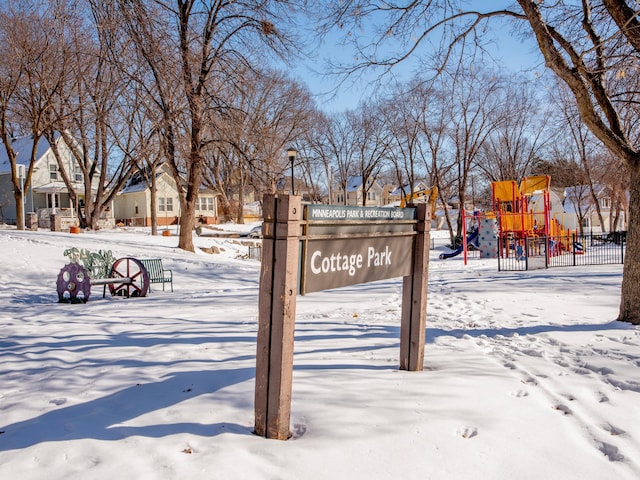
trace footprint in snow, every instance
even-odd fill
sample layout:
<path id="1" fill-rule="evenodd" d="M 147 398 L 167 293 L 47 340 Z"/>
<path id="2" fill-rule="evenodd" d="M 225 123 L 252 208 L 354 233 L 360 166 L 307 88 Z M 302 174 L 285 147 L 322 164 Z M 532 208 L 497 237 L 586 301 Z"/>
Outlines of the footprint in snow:
<path id="1" fill-rule="evenodd" d="M 509 394 L 514 397 L 516 398 L 520 398 L 528 396 L 528 392 L 527 392 L 523 390 L 514 390 L 516 391 L 511 391 Z"/>
<path id="2" fill-rule="evenodd" d="M 478 431 L 476 427 L 468 426 L 464 426 L 457 429 L 456 432 L 457 435 L 463 437 L 461 438 L 467 439 L 472 438 L 478 435 Z"/>
<path id="3" fill-rule="evenodd" d="M 621 454 L 619 450 L 616 446 L 603 442 L 598 442 L 598 448 L 602 454 L 603 454 L 611 461 L 624 461 L 625 457 Z"/>
<path id="4" fill-rule="evenodd" d="M 625 435 L 626 433 L 627 432 L 610 424 L 606 424 L 602 426 L 603 429 L 608 432 L 613 436 Z"/>
<path id="5" fill-rule="evenodd" d="M 570 409 L 570 408 L 565 405 L 561 404 L 558 404 L 553 406 L 554 409 L 561 412 L 565 415 L 569 415 L 572 413 Z"/>

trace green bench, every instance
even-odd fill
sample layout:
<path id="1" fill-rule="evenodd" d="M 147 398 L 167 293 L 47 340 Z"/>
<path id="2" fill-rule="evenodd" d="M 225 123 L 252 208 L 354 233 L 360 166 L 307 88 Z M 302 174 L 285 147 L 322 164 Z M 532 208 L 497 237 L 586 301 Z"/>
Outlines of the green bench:
<path id="1" fill-rule="evenodd" d="M 173 292 L 172 271 L 165 269 L 162 264 L 162 260 L 158 258 L 151 259 L 140 259 L 140 262 L 143 264 L 147 271 L 149 276 L 149 284 L 158 283 L 162 283 L 163 291 L 165 288 L 165 284 L 168 283 L 171 285 L 171 292 Z"/>

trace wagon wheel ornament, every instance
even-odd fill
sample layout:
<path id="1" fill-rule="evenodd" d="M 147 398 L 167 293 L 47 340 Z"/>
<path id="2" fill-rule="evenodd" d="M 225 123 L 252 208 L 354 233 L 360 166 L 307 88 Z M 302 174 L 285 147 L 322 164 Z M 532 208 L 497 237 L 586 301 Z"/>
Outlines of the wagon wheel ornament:
<path id="1" fill-rule="evenodd" d="M 89 274 L 83 266 L 75 263 L 70 263 L 62 268 L 57 277 L 57 290 L 59 303 L 86 303 L 89 299 L 91 286 Z"/>
<path id="2" fill-rule="evenodd" d="M 110 279 L 113 281 L 109 285 L 110 294 L 129 297 L 146 297 L 149 287 L 149 276 L 147 271 L 143 264 L 137 259 L 129 257 L 124 257 L 115 261 L 111 269 Z"/>

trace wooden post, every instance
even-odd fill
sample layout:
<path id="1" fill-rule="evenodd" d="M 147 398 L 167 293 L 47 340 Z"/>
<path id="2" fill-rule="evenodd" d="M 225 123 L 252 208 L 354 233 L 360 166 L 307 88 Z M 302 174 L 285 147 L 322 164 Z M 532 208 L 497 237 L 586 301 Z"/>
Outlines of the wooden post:
<path id="1" fill-rule="evenodd" d="M 413 255 L 413 274 L 403 278 L 403 289 L 402 312 L 400 339 L 400 370 L 423 371 L 425 340 L 427 296 L 430 230 L 431 216 L 431 204 L 418 204 L 412 206 L 416 208 L 417 218 L 416 234 Z"/>
<path id="2" fill-rule="evenodd" d="M 290 416 L 293 364 L 294 335 L 299 253 L 300 220 L 302 216 L 301 197 L 285 195 L 265 195 L 263 201 L 263 236 L 262 259 L 259 298 L 259 308 L 256 367 L 255 412 L 255 433 L 266 438 L 285 440 L 290 437 Z"/>

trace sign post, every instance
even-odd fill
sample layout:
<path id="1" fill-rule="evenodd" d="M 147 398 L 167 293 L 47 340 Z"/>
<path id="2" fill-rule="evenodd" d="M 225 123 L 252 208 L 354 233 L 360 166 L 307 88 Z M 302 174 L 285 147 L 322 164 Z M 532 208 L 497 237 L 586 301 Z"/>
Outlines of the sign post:
<path id="1" fill-rule="evenodd" d="M 400 370 L 423 371 L 426 325 L 426 319 L 429 249 L 430 235 L 431 207 L 427 204 L 417 204 L 416 209 L 417 217 L 416 234 L 413 252 L 413 266 L 412 273 L 403 278 L 403 291 L 400 348 Z"/>
<path id="2" fill-rule="evenodd" d="M 296 295 L 395 277 L 403 277 L 403 286 L 400 348 L 400 370 L 422 371 L 424 359 L 431 204 L 419 204 L 412 208 L 388 208 L 309 205 L 302 212 L 300 196 L 265 195 L 263 202 L 264 219 L 256 366 L 255 419 L 255 434 L 265 437 L 284 440 L 290 437 L 289 429 L 292 383 Z"/>
<path id="3" fill-rule="evenodd" d="M 284 440 L 290 437 L 289 431 L 293 364 L 294 329 L 296 304 L 301 208 L 301 198 L 297 196 L 286 196 L 265 195 L 263 202 L 263 236 L 262 261 L 259 296 L 259 308 L 256 365 L 255 414 L 255 433 L 263 437 Z"/>

